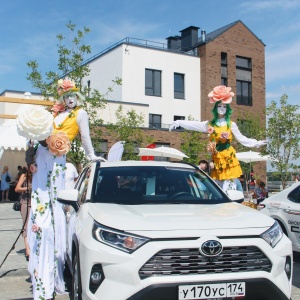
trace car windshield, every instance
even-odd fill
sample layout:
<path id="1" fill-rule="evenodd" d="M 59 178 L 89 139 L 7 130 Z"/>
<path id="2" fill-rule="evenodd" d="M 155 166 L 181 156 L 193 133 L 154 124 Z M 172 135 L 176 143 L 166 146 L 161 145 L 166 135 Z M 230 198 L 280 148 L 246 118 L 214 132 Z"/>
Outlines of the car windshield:
<path id="1" fill-rule="evenodd" d="M 107 203 L 130 204 L 136 205 L 153 203 L 158 204 L 196 204 L 214 204 L 228 202 L 232 201 L 217 187 L 216 183 L 200 171 L 196 169 L 172 167 L 154 166 L 136 166 L 134 167 L 113 167 L 97 168 L 95 174 L 91 197 L 91 202 Z"/>

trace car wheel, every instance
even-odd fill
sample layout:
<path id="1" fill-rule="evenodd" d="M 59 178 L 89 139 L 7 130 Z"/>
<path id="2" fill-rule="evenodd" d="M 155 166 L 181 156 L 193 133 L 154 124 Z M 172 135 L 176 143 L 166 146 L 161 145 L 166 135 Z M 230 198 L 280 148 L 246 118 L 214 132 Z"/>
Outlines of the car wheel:
<path id="1" fill-rule="evenodd" d="M 77 252 L 74 257 L 72 267 L 73 271 L 72 282 L 71 299 L 74 300 L 82 300 L 81 291 L 81 282 L 80 269 L 79 258 Z"/>

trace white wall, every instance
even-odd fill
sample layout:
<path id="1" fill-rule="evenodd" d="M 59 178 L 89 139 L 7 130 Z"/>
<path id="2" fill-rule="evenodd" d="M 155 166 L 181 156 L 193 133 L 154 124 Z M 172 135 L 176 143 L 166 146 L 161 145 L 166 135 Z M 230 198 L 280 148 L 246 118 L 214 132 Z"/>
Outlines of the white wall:
<path id="1" fill-rule="evenodd" d="M 149 104 L 149 114 L 162 114 L 162 123 L 167 124 L 171 124 L 175 115 L 188 117 L 190 114 L 195 119 L 200 120 L 200 61 L 199 57 L 180 54 L 172 52 L 129 45 L 127 46 L 123 45 L 123 63 L 124 67 L 123 72 L 123 101 L 139 102 Z M 162 97 L 149 96 L 145 95 L 145 68 L 158 70 L 162 70 Z M 178 73 L 185 74 L 185 99 L 174 99 L 174 73 Z M 125 47 L 127 50 L 125 53 Z"/>
<path id="2" fill-rule="evenodd" d="M 196 120 L 200 120 L 201 109 L 200 106 L 200 61 L 199 57 L 181 54 L 172 52 L 137 46 L 123 44 L 96 59 L 90 63 L 91 74 L 83 80 L 83 84 L 87 84 L 88 79 L 91 83 L 91 88 L 100 90 L 101 93 L 106 95 L 108 88 L 112 86 L 112 80 L 117 77 L 122 79 L 122 86 L 113 86 L 113 91 L 107 94 L 106 99 L 125 102 L 138 113 L 144 114 L 145 120 L 144 126 L 148 127 L 148 121 L 149 113 L 162 115 L 162 124 L 169 124 L 173 123 L 174 115 L 183 116 L 187 119 L 190 115 Z M 162 97 L 145 96 L 145 68 L 160 70 L 162 71 Z M 185 74 L 185 99 L 174 99 L 174 72 Z M 110 103 L 106 109 L 99 111 L 99 115 L 105 121 L 109 122 L 115 118 L 113 111 L 117 109 L 113 103 Z M 147 104 L 149 108 L 142 106 L 135 106 L 134 103 L 141 104 Z"/>

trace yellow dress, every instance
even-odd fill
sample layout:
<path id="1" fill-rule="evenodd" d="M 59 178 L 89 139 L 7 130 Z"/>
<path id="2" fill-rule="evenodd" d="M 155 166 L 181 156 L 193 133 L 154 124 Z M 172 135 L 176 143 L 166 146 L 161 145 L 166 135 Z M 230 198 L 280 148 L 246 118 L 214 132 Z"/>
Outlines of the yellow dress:
<path id="1" fill-rule="evenodd" d="M 211 172 L 211 178 L 218 180 L 226 180 L 231 179 L 238 178 L 242 175 L 242 171 L 238 160 L 235 155 L 236 151 L 230 144 L 232 140 L 232 133 L 230 128 L 228 130 L 227 124 L 219 127 L 214 125 L 214 132 L 210 136 L 210 142 L 216 142 L 216 146 L 217 152 L 212 154 L 212 161 L 214 164 L 214 168 Z M 221 135 L 223 133 L 228 133 L 228 138 L 222 138 Z"/>
<path id="2" fill-rule="evenodd" d="M 54 129 L 53 134 L 57 133 L 61 131 L 65 132 L 68 136 L 71 143 L 73 140 L 77 135 L 79 131 L 79 127 L 76 121 L 77 117 L 80 107 L 76 107 L 76 108 L 72 110 L 72 111 L 69 115 L 62 123 L 57 126 L 54 121 L 54 124 L 53 122 Z"/>

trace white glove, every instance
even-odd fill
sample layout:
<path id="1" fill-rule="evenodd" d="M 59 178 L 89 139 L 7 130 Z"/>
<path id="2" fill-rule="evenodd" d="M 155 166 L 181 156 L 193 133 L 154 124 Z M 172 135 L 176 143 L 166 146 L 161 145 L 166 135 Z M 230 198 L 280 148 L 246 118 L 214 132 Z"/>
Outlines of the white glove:
<path id="1" fill-rule="evenodd" d="M 265 140 L 260 140 L 262 141 L 258 141 L 256 145 L 257 149 L 258 148 L 262 146 L 265 146 L 267 143 L 267 141 Z"/>
<path id="2" fill-rule="evenodd" d="M 107 161 L 107 160 L 100 156 L 96 156 L 95 154 L 89 154 L 88 157 L 91 161 Z"/>
<path id="3" fill-rule="evenodd" d="M 179 122 L 178 121 L 174 121 L 171 125 L 169 129 L 169 131 L 171 131 L 179 127 L 180 127 Z"/>

